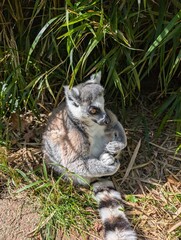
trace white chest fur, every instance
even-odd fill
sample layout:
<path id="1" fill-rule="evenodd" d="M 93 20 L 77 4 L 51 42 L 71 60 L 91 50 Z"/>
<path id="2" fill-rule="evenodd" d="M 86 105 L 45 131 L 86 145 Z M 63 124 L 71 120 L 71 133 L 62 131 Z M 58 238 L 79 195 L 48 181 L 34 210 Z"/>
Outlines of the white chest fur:
<path id="1" fill-rule="evenodd" d="M 87 132 L 89 136 L 90 146 L 90 157 L 93 157 L 98 158 L 100 155 L 104 150 L 106 144 L 105 131 L 104 133 L 105 126 L 102 126 L 95 123 L 90 127 L 89 128 Z"/>

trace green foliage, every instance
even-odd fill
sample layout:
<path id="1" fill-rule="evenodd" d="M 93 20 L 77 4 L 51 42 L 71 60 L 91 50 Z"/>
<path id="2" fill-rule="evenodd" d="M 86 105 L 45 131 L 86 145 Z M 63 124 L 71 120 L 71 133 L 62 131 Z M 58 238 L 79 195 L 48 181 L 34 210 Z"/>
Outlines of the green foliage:
<path id="1" fill-rule="evenodd" d="M 126 201 L 128 201 L 134 203 L 138 202 L 139 201 L 137 197 L 136 199 L 136 196 L 132 195 L 126 195 Z"/>
<path id="2" fill-rule="evenodd" d="M 0 116 L 23 109 L 32 109 L 35 113 L 39 110 L 37 103 L 44 104 L 45 102 L 58 103 L 63 84 L 73 85 L 75 81 L 82 81 L 82 76 L 87 76 L 94 71 L 103 70 L 103 82 L 110 96 L 116 98 L 119 92 L 122 98 L 122 105 L 130 104 L 142 88 L 142 83 L 147 81 L 153 71 L 156 82 L 160 87 L 162 94 L 166 95 L 171 90 L 175 91 L 175 84 L 178 80 L 181 53 L 180 46 L 181 26 L 180 22 L 181 18 L 181 4 L 178 0 L 153 2 L 148 0 L 144 1 L 100 1 L 96 0 L 92 1 L 85 0 L 73 1 L 47 1 L 43 0 L 31 1 L 18 0 L 14 2 L 7 0 L 2 2 L 2 10 L 0 14 L 1 27 L 0 60 L 2 68 L 0 72 Z M 172 113 L 176 110 L 173 102 L 172 109 Z M 168 120 L 171 116 L 170 112 L 167 116 Z"/>
<path id="3" fill-rule="evenodd" d="M 169 121 L 176 122 L 177 127 L 177 131 L 181 131 L 181 88 L 179 91 L 175 92 L 171 92 L 169 97 L 168 98 L 157 110 L 156 115 L 157 117 L 164 116 L 161 123 L 159 128 L 158 130 L 158 134 L 161 132 L 166 122 Z"/>
<path id="4" fill-rule="evenodd" d="M 176 155 L 181 149 L 181 144 L 179 144 L 176 150 Z M 179 140 L 181 137 L 181 132 L 177 132 L 177 135 L 176 135 Z"/>
<path id="5" fill-rule="evenodd" d="M 38 233 L 39 231 L 43 232 L 44 239 L 50 240 L 51 239 L 55 239 L 58 228 L 63 232 L 68 235 L 71 230 L 78 233 L 82 236 L 89 231 L 91 227 L 93 227 L 94 220 L 96 219 L 96 211 L 94 211 L 96 205 L 91 192 L 87 190 L 83 189 L 76 189 L 71 183 L 67 184 L 60 175 L 58 179 L 48 176 L 47 170 L 45 164 L 40 168 L 33 171 L 24 171 L 17 168 L 13 168 L 8 164 L 6 160 L 0 157 L 0 170 L 3 174 L 8 180 L 7 184 L 15 189 L 17 194 L 24 191 L 28 192 L 31 196 L 33 194 L 35 199 L 40 203 L 40 208 L 39 212 L 41 217 L 40 222 L 36 229 L 35 228 L 34 234 Z"/>

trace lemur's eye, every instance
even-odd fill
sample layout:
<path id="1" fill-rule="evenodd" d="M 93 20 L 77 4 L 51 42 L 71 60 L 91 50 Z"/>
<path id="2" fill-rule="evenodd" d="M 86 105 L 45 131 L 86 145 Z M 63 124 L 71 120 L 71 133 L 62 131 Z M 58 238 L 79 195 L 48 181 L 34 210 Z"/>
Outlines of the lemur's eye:
<path id="1" fill-rule="evenodd" d="M 96 107 L 92 106 L 89 108 L 89 113 L 93 115 L 98 114 L 100 111 L 100 109 Z"/>

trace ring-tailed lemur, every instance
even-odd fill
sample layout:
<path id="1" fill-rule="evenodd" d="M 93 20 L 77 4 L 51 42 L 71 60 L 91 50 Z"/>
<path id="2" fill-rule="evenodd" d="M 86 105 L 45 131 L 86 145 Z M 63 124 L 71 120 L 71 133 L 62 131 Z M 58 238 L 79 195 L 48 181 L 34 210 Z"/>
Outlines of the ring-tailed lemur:
<path id="1" fill-rule="evenodd" d="M 127 143 L 125 132 L 122 126 L 115 115 L 109 110 L 104 108 L 104 89 L 100 84 L 101 76 L 101 72 L 92 75 L 89 80 L 76 86 L 71 89 L 67 86 L 64 87 L 66 99 L 66 103 L 62 103 L 52 114 L 43 137 L 43 151 L 47 163 L 51 165 L 56 172 L 72 179 L 74 183 L 86 185 L 92 182 L 94 193 L 99 206 L 99 211 L 104 227 L 106 240 L 136 240 L 136 234 L 131 228 L 129 223 L 124 213 L 122 201 L 120 194 L 115 189 L 113 183 L 109 180 L 103 180 L 98 178 L 113 175 L 119 169 L 120 163 L 117 157 L 120 153 L 122 149 L 126 147 Z"/>

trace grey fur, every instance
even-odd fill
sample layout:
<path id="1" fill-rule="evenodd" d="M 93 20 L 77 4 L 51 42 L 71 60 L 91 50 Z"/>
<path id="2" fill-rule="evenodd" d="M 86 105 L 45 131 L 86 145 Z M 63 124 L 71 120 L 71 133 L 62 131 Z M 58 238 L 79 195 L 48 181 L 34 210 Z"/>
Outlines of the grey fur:
<path id="1" fill-rule="evenodd" d="M 88 182 L 98 177 L 113 175 L 119 168 L 120 162 L 115 158 L 126 145 L 126 136 L 123 127 L 118 121 L 115 115 L 109 110 L 104 110 L 104 99 L 103 95 L 104 89 L 96 80 L 94 75 L 90 80 L 70 89 L 65 86 L 66 104 L 62 104 L 53 112 L 48 124 L 47 128 L 43 136 L 43 150 L 47 163 L 52 165 L 55 171 L 61 173 L 67 172 L 66 176 L 70 178 L 70 171 L 80 176 Z M 90 116 L 87 112 L 87 110 L 92 104 L 100 108 L 100 112 L 94 116 Z M 106 124 L 99 125 L 99 120 L 103 118 L 104 115 L 111 120 Z M 73 176 L 73 181 L 81 183 L 80 178 Z M 115 140 L 115 132 L 117 134 Z"/>

